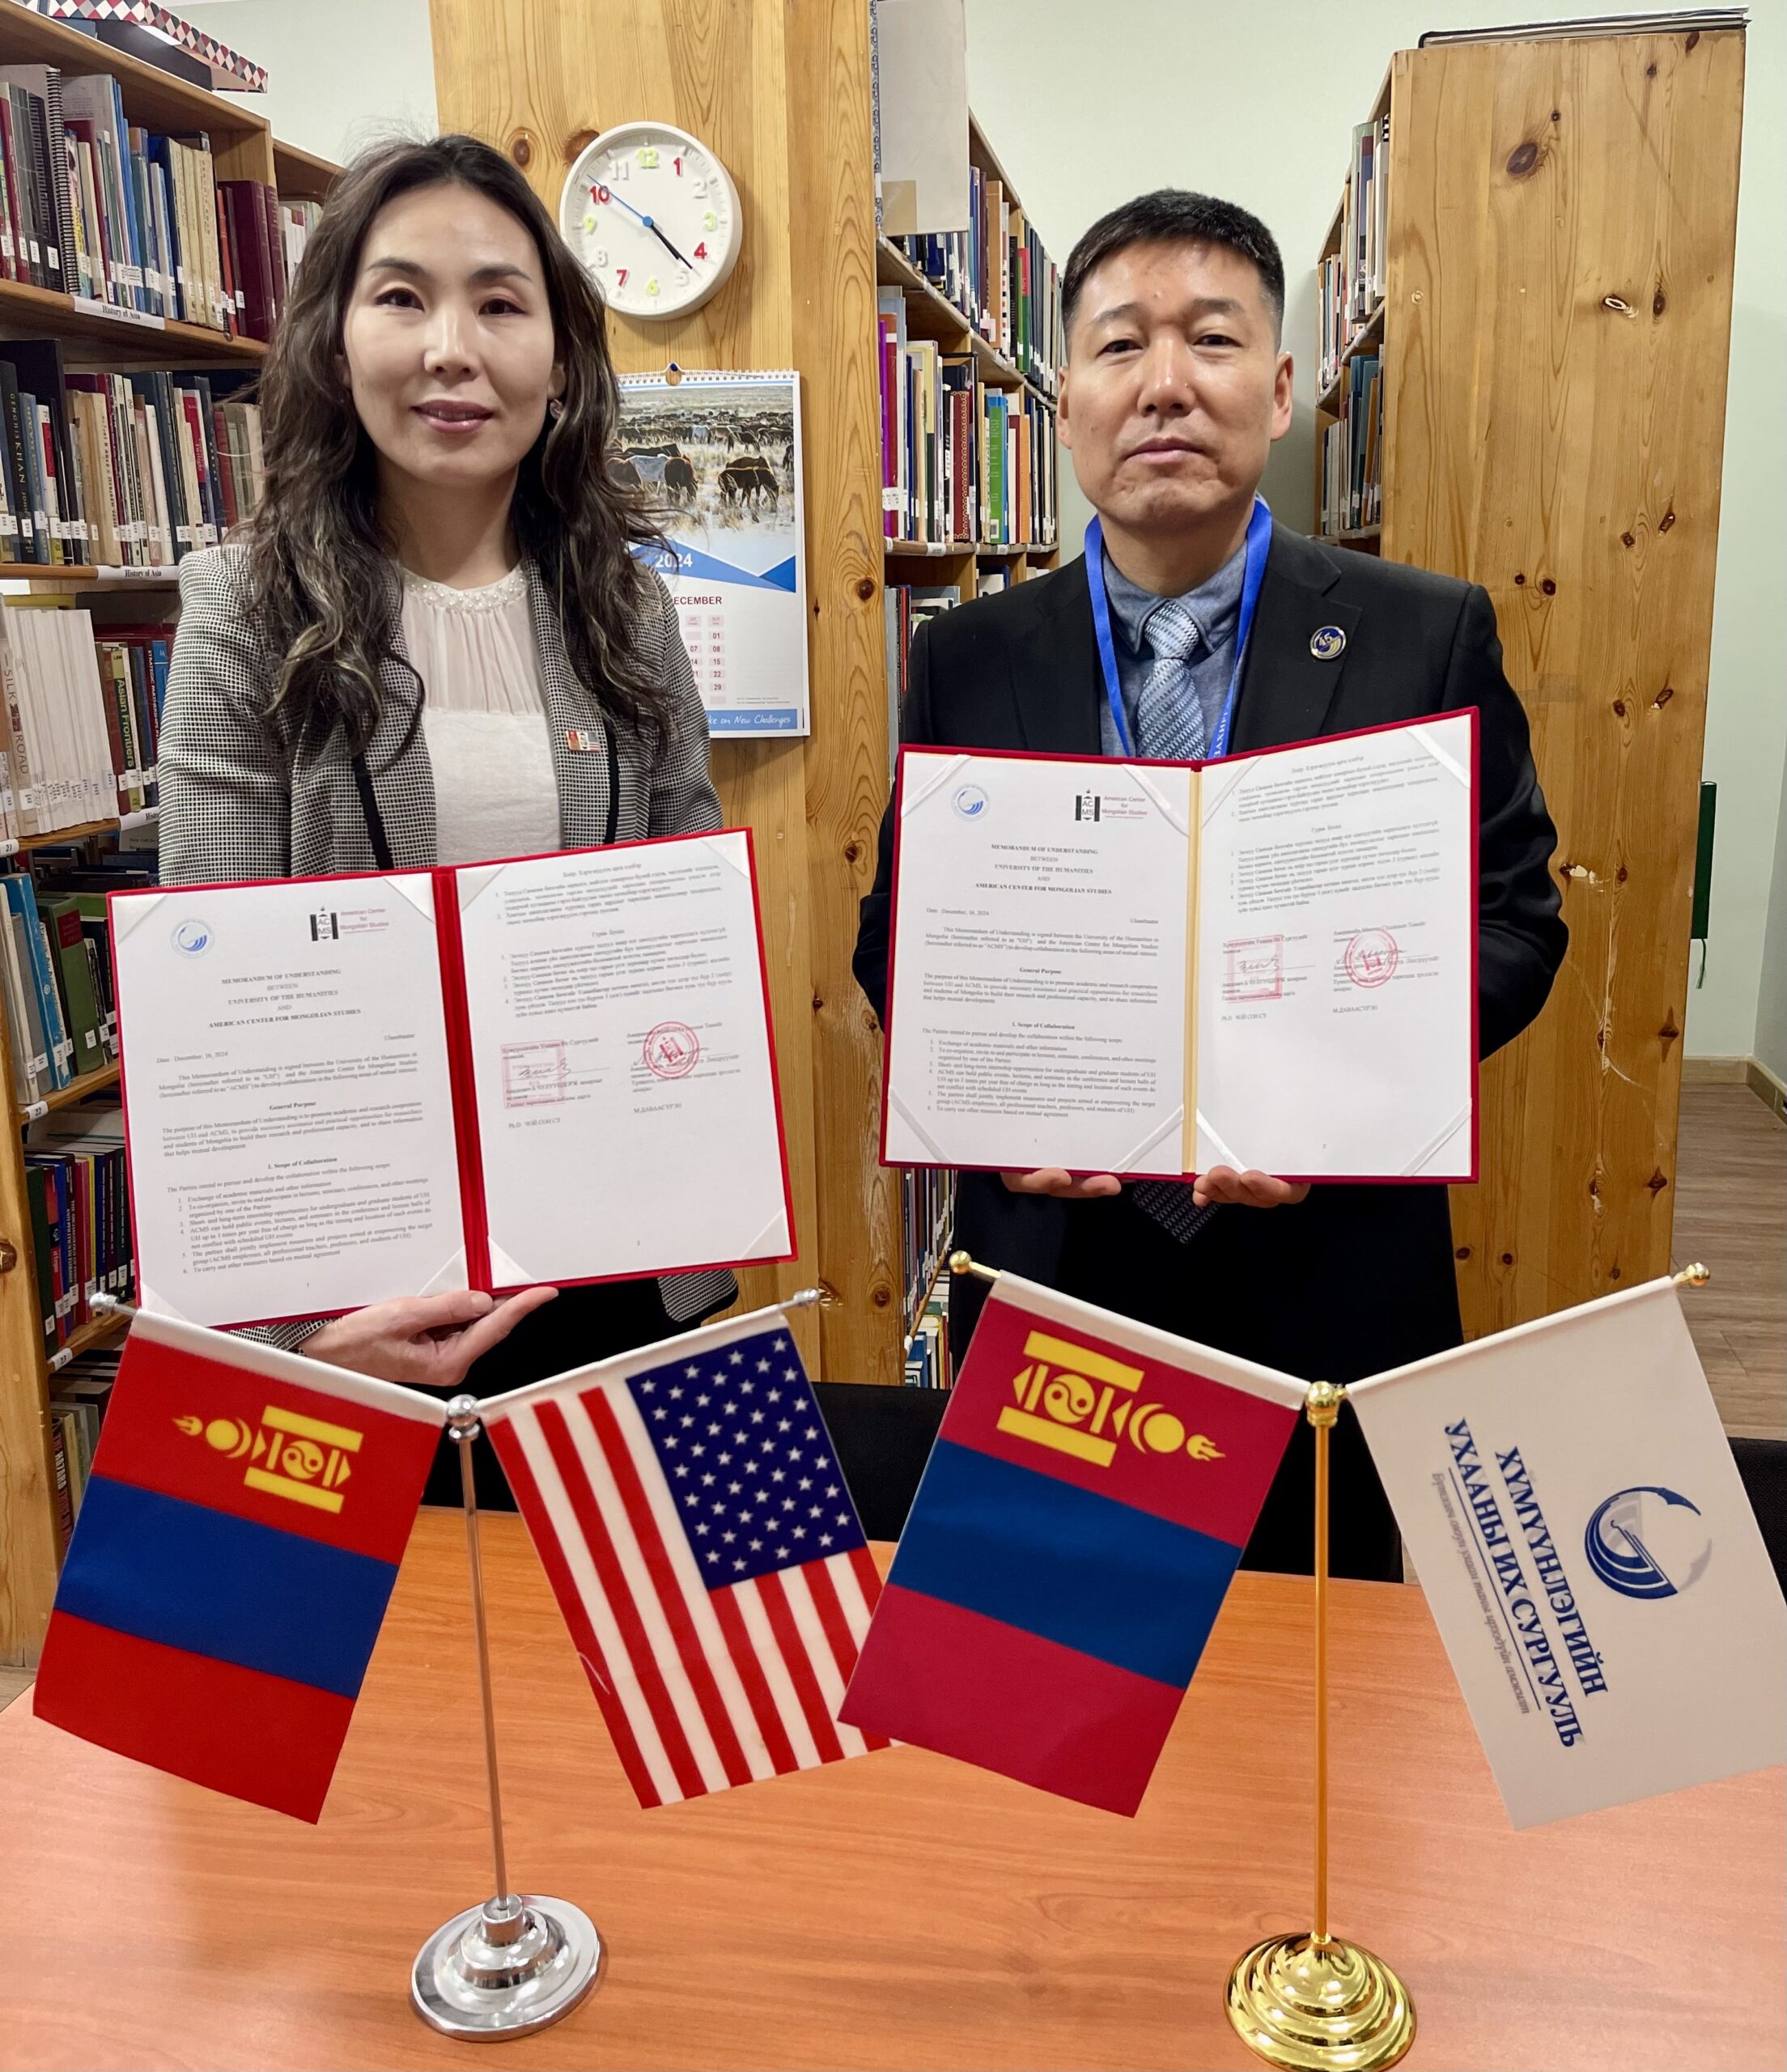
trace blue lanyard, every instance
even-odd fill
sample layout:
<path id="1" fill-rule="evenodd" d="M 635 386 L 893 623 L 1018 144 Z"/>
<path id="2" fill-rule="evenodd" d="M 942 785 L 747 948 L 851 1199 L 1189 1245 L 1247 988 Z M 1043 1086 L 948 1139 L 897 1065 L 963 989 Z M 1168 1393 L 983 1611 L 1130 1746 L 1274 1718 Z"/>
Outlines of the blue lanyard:
<path id="1" fill-rule="evenodd" d="M 1256 496 L 1246 537 L 1243 584 L 1236 635 L 1236 659 L 1220 721 L 1206 755 L 1210 761 L 1226 755 L 1240 679 L 1267 557 L 1272 520 L 1265 499 Z M 1100 521 L 1095 515 L 1086 529 L 1085 552 L 1095 631 L 1107 699 L 1118 742 L 1125 756 L 1135 754 L 1122 695 L 1113 643 L 1104 573 L 1104 554 Z"/>

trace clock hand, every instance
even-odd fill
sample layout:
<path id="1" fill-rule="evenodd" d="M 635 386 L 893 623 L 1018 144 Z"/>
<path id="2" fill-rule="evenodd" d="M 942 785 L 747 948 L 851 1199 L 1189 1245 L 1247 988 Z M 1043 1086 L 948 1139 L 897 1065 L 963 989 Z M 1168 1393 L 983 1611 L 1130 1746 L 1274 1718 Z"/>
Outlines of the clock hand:
<path id="1" fill-rule="evenodd" d="M 650 216 L 642 219 L 645 227 L 648 228 L 679 264 L 692 271 L 690 264 L 669 240 Z"/>
<path id="2" fill-rule="evenodd" d="M 690 262 L 686 259 L 658 227 L 652 216 L 643 214 L 610 189 L 606 191 L 606 199 L 630 214 L 645 228 L 651 231 L 678 263 L 693 270 Z M 603 189 L 592 186 L 592 197 L 600 204 L 604 198 Z"/>

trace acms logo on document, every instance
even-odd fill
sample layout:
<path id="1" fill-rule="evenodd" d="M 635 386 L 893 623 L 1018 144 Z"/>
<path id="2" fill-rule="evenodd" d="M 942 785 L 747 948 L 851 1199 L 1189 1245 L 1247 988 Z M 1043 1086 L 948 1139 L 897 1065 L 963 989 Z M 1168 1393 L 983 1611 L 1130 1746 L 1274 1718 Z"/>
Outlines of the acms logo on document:
<path id="1" fill-rule="evenodd" d="M 1597 1578 L 1618 1594 L 1642 1601 L 1678 1595 L 1699 1580 L 1710 1561 L 1711 1541 L 1697 1506 L 1678 1492 L 1657 1485 L 1640 1485 L 1619 1491 L 1601 1504 L 1591 1517 L 1585 1535 L 1585 1553 Z"/>
<path id="2" fill-rule="evenodd" d="M 958 788 L 953 796 L 952 805 L 956 813 L 964 819 L 973 820 L 985 817 L 990 802 L 986 793 L 979 786 L 970 784 Z"/>
<path id="3" fill-rule="evenodd" d="M 214 936 L 210 923 L 202 919 L 189 918 L 180 922 L 172 932 L 171 940 L 175 949 L 185 957 L 195 957 L 203 955 L 212 945 Z"/>

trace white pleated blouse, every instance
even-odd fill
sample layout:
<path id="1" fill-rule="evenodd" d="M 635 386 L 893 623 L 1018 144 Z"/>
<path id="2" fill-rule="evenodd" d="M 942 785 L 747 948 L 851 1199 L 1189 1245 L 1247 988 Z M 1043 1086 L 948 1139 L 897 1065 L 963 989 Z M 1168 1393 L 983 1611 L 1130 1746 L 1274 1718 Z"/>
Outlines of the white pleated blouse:
<path id="1" fill-rule="evenodd" d="M 525 574 L 519 567 L 493 584 L 461 590 L 402 571 L 401 625 L 406 653 L 426 687 L 422 729 L 435 792 L 437 861 L 449 865 L 548 852 L 559 847 L 559 808 L 548 732 L 542 674 L 530 617 Z"/>

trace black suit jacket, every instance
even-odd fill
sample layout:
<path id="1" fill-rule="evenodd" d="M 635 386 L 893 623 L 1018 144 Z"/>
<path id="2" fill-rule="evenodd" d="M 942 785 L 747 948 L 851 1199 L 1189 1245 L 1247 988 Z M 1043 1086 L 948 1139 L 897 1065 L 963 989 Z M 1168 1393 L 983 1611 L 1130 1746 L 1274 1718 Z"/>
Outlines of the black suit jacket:
<path id="1" fill-rule="evenodd" d="M 1233 724 L 1234 753 L 1475 706 L 1479 718 L 1479 1042 L 1485 1056 L 1524 1029 L 1543 1005 L 1568 940 L 1548 862 L 1556 839 L 1534 770 L 1525 714 L 1504 673 L 1492 603 L 1480 586 L 1326 546 L 1275 526 Z M 1186 1290 L 1199 1338 L 1303 1378 L 1347 1382 L 1457 1344 L 1460 1335 L 1446 1191 L 1442 1187 L 1316 1185 L 1303 1204 L 1271 1210 L 1225 1209 L 1221 1244 L 1200 1238 L 1182 1249 L 1188 1282 L 1212 1269 L 1212 1285 Z M 1084 560 L 927 622 L 914 640 L 901 737 L 911 744 L 1098 755 L 1104 691 L 1091 618 L 1086 567 Z M 996 1174 L 963 1173 L 958 1194 L 956 1241 L 987 1263 L 1050 1282 L 1079 1204 L 1011 1194 Z M 879 1016 L 886 998 L 893 825 L 891 805 L 882 823 L 876 882 L 862 903 L 854 971 Z M 961 1349 L 978 1312 L 985 1287 L 969 1279 L 951 1287 L 953 1336 Z M 1338 626 L 1347 643 L 1336 660 L 1317 659 L 1311 635 Z M 1136 1308 L 1114 1285 L 1101 1297 L 1120 1312 Z"/>

